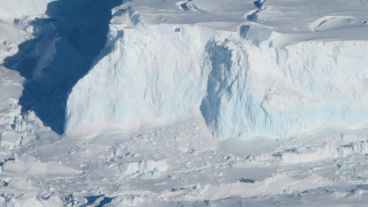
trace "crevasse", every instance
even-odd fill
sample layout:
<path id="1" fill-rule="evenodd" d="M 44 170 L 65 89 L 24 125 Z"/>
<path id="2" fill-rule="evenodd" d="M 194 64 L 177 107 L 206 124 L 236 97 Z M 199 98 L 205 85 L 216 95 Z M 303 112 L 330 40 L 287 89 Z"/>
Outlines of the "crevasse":
<path id="1" fill-rule="evenodd" d="M 270 36 L 271 32 L 259 31 L 260 28 L 240 28 L 238 32 L 225 31 L 198 24 L 194 25 L 173 24 L 146 25 L 138 21 L 140 16 L 128 9 L 116 15 L 111 24 L 108 41 L 98 61 L 86 76 L 79 81 L 70 94 L 67 104 L 66 134 L 90 134 L 112 129 L 133 130 L 143 125 L 157 125 L 178 119 L 184 116 L 199 114 L 216 137 L 223 139 L 236 137 L 245 138 L 264 136 L 278 138 L 287 137 L 320 129 L 336 127 L 358 127 L 367 123 L 368 111 L 368 98 L 365 94 L 368 88 L 368 58 L 365 57 L 368 52 L 368 41 L 325 41 L 319 40 L 300 42 L 284 46 L 273 46 Z M 256 40 L 248 34 L 266 34 Z"/>

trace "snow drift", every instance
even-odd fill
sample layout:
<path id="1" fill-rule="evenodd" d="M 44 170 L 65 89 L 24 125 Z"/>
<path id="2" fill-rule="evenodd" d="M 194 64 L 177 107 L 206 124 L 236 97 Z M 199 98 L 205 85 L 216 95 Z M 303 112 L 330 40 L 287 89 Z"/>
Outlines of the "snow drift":
<path id="1" fill-rule="evenodd" d="M 216 137 L 223 139 L 235 137 L 246 138 L 260 136 L 286 137 L 322 128 L 339 127 L 358 127 L 367 123 L 368 107 L 368 98 L 365 94 L 368 87 L 368 59 L 366 55 L 368 51 L 368 42 L 364 40 L 356 41 L 352 40 L 336 41 L 318 40 L 298 42 L 279 46 L 275 40 L 281 36 L 270 28 L 255 23 L 241 26 L 236 31 L 200 24 L 147 24 L 141 20 L 141 15 L 130 7 L 121 7 L 116 9 L 105 48 L 96 64 L 85 77 L 81 79 L 73 89 L 67 104 L 66 134 L 82 134 L 114 129 L 134 129 L 144 125 L 158 125 L 184 116 L 200 114 Z"/>

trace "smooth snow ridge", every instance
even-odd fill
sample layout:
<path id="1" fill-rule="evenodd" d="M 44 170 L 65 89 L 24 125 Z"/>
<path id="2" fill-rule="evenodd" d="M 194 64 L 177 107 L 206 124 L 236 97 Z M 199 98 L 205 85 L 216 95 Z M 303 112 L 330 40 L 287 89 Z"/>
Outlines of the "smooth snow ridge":
<path id="1" fill-rule="evenodd" d="M 357 127 L 366 124 L 368 98 L 364 95 L 368 85 L 368 60 L 365 56 L 368 51 L 368 41 L 322 41 L 318 40 L 279 46 L 273 41 L 283 36 L 274 32 L 269 28 L 254 23 L 241 26 L 238 32 L 215 28 L 210 25 L 192 24 L 155 24 L 145 22 L 141 15 L 131 7 L 122 6 L 116 9 L 110 28 L 109 40 L 98 62 L 84 78 L 74 87 L 67 104 L 67 112 L 66 133 L 73 134 L 98 132 L 114 129 L 135 129 L 143 125 L 155 125 L 193 114 L 201 114 L 214 135 L 220 138 L 267 136 L 280 137 L 289 136 L 318 129 L 338 126 Z"/>

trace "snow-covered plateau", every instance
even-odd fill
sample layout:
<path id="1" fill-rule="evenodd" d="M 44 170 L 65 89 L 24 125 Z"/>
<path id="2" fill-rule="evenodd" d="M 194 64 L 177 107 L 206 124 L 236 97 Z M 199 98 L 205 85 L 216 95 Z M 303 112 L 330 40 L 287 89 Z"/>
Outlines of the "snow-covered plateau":
<path id="1" fill-rule="evenodd" d="M 0 207 L 47 206 L 95 207 L 110 206 L 222 206 L 366 206 L 368 199 L 368 76 L 368 0 L 124 0 L 0 0 Z"/>

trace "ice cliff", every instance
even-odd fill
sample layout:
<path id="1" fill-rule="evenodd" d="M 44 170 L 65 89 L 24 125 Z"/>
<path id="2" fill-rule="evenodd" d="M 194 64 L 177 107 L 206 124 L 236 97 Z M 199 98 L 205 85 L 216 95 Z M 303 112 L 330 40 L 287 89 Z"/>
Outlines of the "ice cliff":
<path id="1" fill-rule="evenodd" d="M 176 17 L 163 12 L 153 15 L 154 5 L 144 7 L 132 1 L 114 9 L 106 46 L 88 74 L 80 80 L 72 90 L 67 103 L 66 134 L 85 134 L 114 129 L 130 130 L 145 125 L 158 125 L 187 116 L 200 115 L 216 137 L 223 139 L 236 137 L 247 138 L 260 136 L 285 137 L 320 129 L 338 127 L 358 127 L 368 123 L 368 97 L 366 93 L 368 89 L 368 42 L 363 36 L 350 36 L 351 38 L 339 39 L 339 34 L 357 30 L 367 31 L 364 21 L 356 18 L 350 28 L 347 22 L 328 17 L 319 22 L 309 22 L 309 28 L 314 31 L 319 24 L 322 33 L 304 32 L 303 39 L 300 34 L 286 33 L 259 22 L 259 18 L 246 20 L 241 18 L 230 17 L 214 22 L 207 22 L 208 16 L 221 15 L 213 4 L 206 5 L 203 1 L 192 1 L 189 8 L 197 8 L 189 11 L 185 10 L 182 4 L 161 3 L 163 9 L 170 6 L 181 11 L 183 18 L 179 22 Z M 258 4 L 247 4 L 250 16 L 257 15 L 261 8 Z M 237 9 L 224 7 L 232 14 L 237 14 Z M 180 22 L 186 17 L 188 22 Z M 321 27 L 327 22 L 327 27 Z"/>

